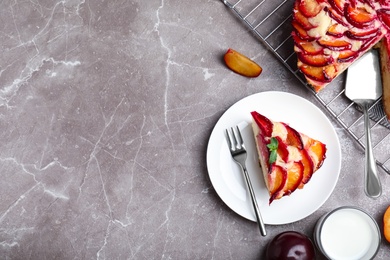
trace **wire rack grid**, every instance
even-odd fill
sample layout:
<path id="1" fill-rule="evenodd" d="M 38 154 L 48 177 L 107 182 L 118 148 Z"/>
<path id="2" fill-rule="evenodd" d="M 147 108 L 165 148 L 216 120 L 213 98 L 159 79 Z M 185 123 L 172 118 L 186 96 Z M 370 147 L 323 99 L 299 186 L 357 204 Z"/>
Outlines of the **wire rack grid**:
<path id="1" fill-rule="evenodd" d="M 294 43 L 291 35 L 292 27 L 291 23 L 294 0 L 221 0 L 236 16 L 243 23 L 253 32 L 268 49 L 270 49 L 289 71 L 295 75 L 298 79 L 316 98 L 346 131 L 354 138 L 363 150 L 365 145 L 364 130 L 364 120 L 361 112 L 356 105 L 347 98 L 344 94 L 344 89 L 345 73 L 337 78 L 326 88 L 317 94 L 306 82 L 303 75 L 297 67 L 297 58 L 293 49 Z M 388 174 L 390 174 L 390 136 L 390 124 L 383 111 L 381 98 L 375 104 L 370 107 L 369 112 L 371 120 L 370 124 L 374 152 L 376 159 L 377 165 L 381 168 Z"/>

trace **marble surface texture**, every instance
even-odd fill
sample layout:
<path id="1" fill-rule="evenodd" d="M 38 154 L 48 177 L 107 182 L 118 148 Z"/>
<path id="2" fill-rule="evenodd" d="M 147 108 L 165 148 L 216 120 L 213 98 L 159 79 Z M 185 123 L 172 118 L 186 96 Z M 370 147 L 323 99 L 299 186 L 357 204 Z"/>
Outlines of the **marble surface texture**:
<path id="1" fill-rule="evenodd" d="M 267 226 L 268 235 L 261 238 L 256 224 L 241 217 L 227 207 L 214 190 L 209 178 L 206 163 L 206 150 L 209 137 L 217 120 L 232 104 L 251 94 L 271 90 L 286 91 L 303 97 L 320 106 L 313 96 L 275 57 L 219 0 L 188 1 L 172 0 L 135 0 L 129 1 L 87 0 L 2 0 L 0 6 L 0 259 L 264 259 L 265 246 L 278 233 L 289 230 L 300 231 L 311 237 L 315 223 L 322 215 L 339 206 L 352 205 L 361 207 L 373 215 L 380 225 L 383 212 L 389 204 L 390 176 L 382 172 L 383 195 L 375 200 L 366 197 L 363 190 L 363 149 L 330 117 L 340 140 L 343 155 L 340 176 L 334 191 L 326 202 L 313 214 L 297 222 L 278 226 Z M 263 72 L 259 78 L 250 79 L 234 74 L 223 65 L 222 58 L 228 47 L 237 49 L 263 66 Z M 390 244 L 383 241 L 376 259 L 390 259 Z"/>

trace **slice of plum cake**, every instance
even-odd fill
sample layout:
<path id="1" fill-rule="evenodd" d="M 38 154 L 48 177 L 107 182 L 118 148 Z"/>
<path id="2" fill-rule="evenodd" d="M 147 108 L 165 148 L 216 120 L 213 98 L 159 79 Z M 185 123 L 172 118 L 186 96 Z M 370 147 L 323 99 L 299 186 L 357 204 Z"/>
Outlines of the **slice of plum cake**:
<path id="1" fill-rule="evenodd" d="M 308 183 L 312 176 L 322 165 L 326 157 L 326 153 L 327 149 L 325 144 L 306 135 L 298 132 L 287 124 L 282 122 L 275 122 L 253 110 L 252 114 L 252 126 L 261 167 L 264 179 L 270 196 L 269 203 L 284 196 L 289 195 L 297 189 L 301 189 Z"/>

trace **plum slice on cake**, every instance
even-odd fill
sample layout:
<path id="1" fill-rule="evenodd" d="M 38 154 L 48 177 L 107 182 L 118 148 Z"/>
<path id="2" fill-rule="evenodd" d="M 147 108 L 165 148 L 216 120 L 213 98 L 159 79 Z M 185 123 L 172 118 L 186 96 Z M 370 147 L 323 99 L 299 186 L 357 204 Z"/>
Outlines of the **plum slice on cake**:
<path id="1" fill-rule="evenodd" d="M 292 35 L 294 42 L 294 50 L 297 54 L 298 61 L 297 64 L 298 68 L 304 75 L 307 81 L 317 93 L 321 90 L 346 69 L 358 58 L 382 39 L 385 35 L 390 33 L 390 1 L 386 0 L 296 0 L 293 10 L 293 19 L 292 23 L 293 29 Z"/>
<path id="2" fill-rule="evenodd" d="M 265 183 L 269 192 L 270 197 L 269 202 L 271 204 L 273 200 L 279 199 L 284 196 L 289 195 L 297 189 L 301 189 L 308 183 L 312 176 L 322 165 L 326 157 L 327 146 L 321 142 L 295 130 L 287 124 L 282 122 L 275 122 L 261 114 L 255 111 L 251 112 L 252 119 L 252 126 L 260 163 Z"/>

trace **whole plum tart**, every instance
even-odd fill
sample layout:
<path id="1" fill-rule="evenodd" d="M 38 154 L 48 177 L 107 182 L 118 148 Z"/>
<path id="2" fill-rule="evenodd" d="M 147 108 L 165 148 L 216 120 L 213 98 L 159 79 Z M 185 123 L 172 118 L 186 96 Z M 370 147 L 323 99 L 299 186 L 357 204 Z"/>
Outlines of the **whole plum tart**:
<path id="1" fill-rule="evenodd" d="M 294 49 L 297 54 L 298 61 L 297 66 L 304 75 L 307 81 L 317 93 L 321 90 L 353 63 L 357 59 L 381 40 L 386 35 L 390 33 L 390 0 L 296 0 L 293 11 L 293 18 L 292 25 L 294 29 L 292 35 L 294 42 Z"/>

